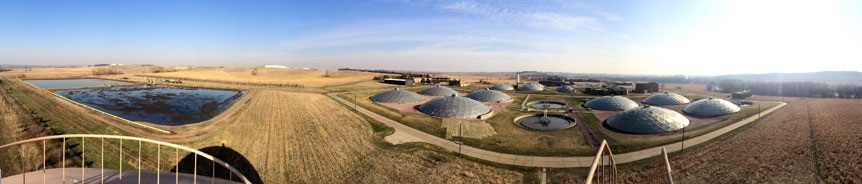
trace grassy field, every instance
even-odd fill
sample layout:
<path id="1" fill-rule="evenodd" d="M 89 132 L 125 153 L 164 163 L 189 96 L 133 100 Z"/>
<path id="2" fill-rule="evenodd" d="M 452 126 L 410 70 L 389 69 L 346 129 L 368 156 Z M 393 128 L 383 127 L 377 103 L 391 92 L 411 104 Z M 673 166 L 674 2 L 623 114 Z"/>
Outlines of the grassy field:
<path id="1" fill-rule="evenodd" d="M 586 98 L 578 97 L 572 97 L 553 92 L 546 91 L 529 93 L 517 92 L 506 92 L 515 99 L 504 113 L 498 114 L 485 121 L 493 126 L 498 134 L 481 139 L 464 139 L 465 144 L 475 147 L 504 153 L 543 156 L 588 156 L 594 153 L 593 148 L 588 145 L 580 130 L 576 127 L 555 131 L 529 131 L 516 126 L 513 122 L 516 117 L 540 112 L 521 112 L 521 104 L 527 95 L 532 95 L 527 103 L 546 100 L 565 102 L 580 113 L 582 122 L 578 122 L 578 126 L 588 126 L 593 132 L 597 140 L 606 139 L 613 145 L 613 149 L 618 153 L 623 153 L 675 142 L 682 140 L 682 132 L 653 135 L 638 135 L 615 132 L 604 127 L 600 121 L 591 113 L 580 106 Z M 440 127 L 441 119 L 432 117 L 419 113 L 402 112 L 372 102 L 367 98 L 384 89 L 373 90 L 353 91 L 366 88 L 357 85 L 353 87 L 341 87 L 341 89 L 351 89 L 352 92 L 341 94 L 341 97 L 352 101 L 357 97 L 358 105 L 391 119 L 395 120 L 409 126 L 440 137 L 444 137 L 445 129 Z M 686 138 L 692 138 L 710 132 L 750 116 L 759 110 L 756 104 L 748 107 L 743 107 L 739 113 L 724 117 L 718 122 L 695 128 L 686 131 Z M 756 102 L 763 104 L 760 108 L 767 109 L 779 104 L 770 102 Z M 640 94 L 630 97 L 634 100 L 641 101 L 651 94 Z M 404 88 L 405 90 L 418 91 L 428 86 L 413 86 Z M 454 89 L 465 93 L 472 89 L 468 87 L 455 87 Z M 684 94 L 690 98 L 702 98 L 708 96 L 697 94 Z M 366 86 L 371 84 L 361 84 Z"/>
<path id="2" fill-rule="evenodd" d="M 671 143 L 681 141 L 683 132 L 679 131 L 671 133 L 646 135 L 628 134 L 616 132 L 608 129 L 600 122 L 597 119 L 596 122 L 588 122 L 589 127 L 596 135 L 598 140 L 605 139 L 613 146 L 614 153 L 624 153 Z M 722 120 L 699 127 L 685 130 L 685 138 L 692 138 L 708 133 L 726 126 L 748 117 L 758 112 L 758 104 L 752 106 L 744 107 L 737 113 L 728 116 L 722 117 Z M 778 105 L 778 103 L 768 102 L 755 102 L 764 104 L 760 107 L 765 110 Z"/>
<path id="3" fill-rule="evenodd" d="M 822 182 L 827 183 L 862 183 L 862 157 L 862 145 L 860 145 L 862 139 L 862 100 L 838 99 L 817 99 L 809 101 L 807 110 L 810 110 L 811 118 L 811 123 L 817 158 L 817 163 L 818 175 Z M 804 114 L 800 109 L 799 113 Z"/>
<path id="4" fill-rule="evenodd" d="M 346 183 L 393 183 L 415 182 L 432 183 L 493 182 L 497 181 L 505 183 L 522 181 L 522 173 L 478 164 L 456 158 L 449 154 L 409 146 L 382 147 L 375 144 L 373 133 L 374 128 L 364 118 L 353 113 L 326 96 L 318 94 L 271 91 L 263 91 L 251 102 L 247 112 L 235 117 L 235 123 L 225 126 L 224 130 L 208 139 L 194 144 L 198 148 L 223 145 L 236 151 L 248 159 L 265 183 Z M 466 177 L 451 177 L 461 175 Z"/>
<path id="5" fill-rule="evenodd" d="M 386 132 L 386 128 L 369 122 L 322 94 L 266 90 L 256 90 L 246 102 L 239 101 L 242 111 L 232 108 L 215 118 L 214 122 L 201 125 L 202 131 L 180 133 L 189 134 L 202 134 L 200 139 L 185 140 L 182 144 L 205 151 L 231 163 L 256 181 L 268 183 L 282 183 L 286 181 L 293 183 L 353 183 L 360 181 L 367 183 L 400 183 L 421 181 L 431 183 L 517 183 L 534 181 L 532 170 L 514 170 L 491 166 L 457 158 L 454 154 L 427 145 L 415 144 L 392 146 L 383 142 L 380 132 Z M 18 82 L 4 82 L 3 89 L 12 89 L 10 95 L 22 99 L 22 103 L 34 111 L 36 116 L 46 119 L 46 125 L 62 133 L 86 133 L 126 135 L 163 139 L 153 135 L 129 132 L 117 127 L 98 115 L 67 104 Z M 170 171 L 176 164 L 170 164 L 182 158 L 180 172 L 194 172 L 188 170 L 193 163 L 187 163 L 188 153 L 180 151 L 177 159 L 173 149 L 162 148 L 161 167 L 156 168 L 156 146 L 143 144 L 142 168 L 149 170 Z M 122 164 L 124 168 L 135 168 L 137 159 L 137 143 L 126 141 L 123 145 L 123 158 L 120 162 L 119 141 L 105 141 L 105 168 L 115 168 Z M 101 142 L 97 139 L 86 139 L 86 167 L 101 167 L 100 150 Z M 68 140 L 71 154 L 82 152 L 81 140 Z M 207 164 L 198 162 L 200 175 L 209 176 L 211 172 Z M 72 168 L 80 166 L 73 161 L 81 157 L 68 157 Z M 15 165 L 0 164 L 6 167 L 19 167 Z M 220 126 L 208 128 L 207 124 Z M 226 177 L 219 171 L 217 176 Z"/>
<path id="6" fill-rule="evenodd" d="M 313 70 L 287 69 L 248 68 L 247 68 L 202 68 L 192 70 L 172 72 L 149 74 L 154 76 L 171 77 L 188 78 L 219 81 L 234 82 L 265 83 L 273 83 L 296 84 L 306 87 L 323 87 L 349 83 L 372 79 L 376 74 L 372 73 L 352 71 L 335 71 Z"/>
<path id="7" fill-rule="evenodd" d="M 479 148 L 506 153 L 529 155 L 552 156 L 564 156 L 589 155 L 594 152 L 584 139 L 577 127 L 556 131 L 539 132 L 526 130 L 515 125 L 513 121 L 517 117 L 540 112 L 521 112 L 521 103 L 527 95 L 508 93 L 514 97 L 513 103 L 507 107 L 506 113 L 498 114 L 485 121 L 493 126 L 498 134 L 481 139 L 464 138 L 465 144 Z M 445 129 L 441 127 L 442 119 L 428 116 L 420 113 L 404 113 L 372 102 L 368 98 L 380 90 L 366 90 L 340 94 L 340 97 L 352 101 L 356 96 L 357 104 L 371 111 L 427 133 L 441 137 L 445 137 Z M 550 100 L 563 101 L 567 103 L 575 103 L 578 99 L 554 96 L 540 99 L 533 99 L 529 101 L 544 100 Z M 428 86 L 405 87 L 405 90 L 416 91 Z M 460 91 L 467 92 L 462 88 L 455 88 Z"/>

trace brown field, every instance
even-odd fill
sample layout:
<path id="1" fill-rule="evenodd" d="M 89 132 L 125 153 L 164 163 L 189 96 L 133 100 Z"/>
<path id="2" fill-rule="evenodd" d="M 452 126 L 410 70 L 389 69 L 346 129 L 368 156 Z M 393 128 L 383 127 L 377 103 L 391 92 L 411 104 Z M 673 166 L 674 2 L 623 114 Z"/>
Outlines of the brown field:
<path id="1" fill-rule="evenodd" d="M 740 130 L 718 138 L 711 143 L 693 148 L 687 148 L 684 154 L 673 153 L 670 159 L 674 170 L 673 174 L 675 182 L 682 183 L 702 183 L 706 181 L 710 183 L 812 183 L 814 178 L 812 153 L 810 147 L 808 126 L 805 101 L 796 100 L 759 121 Z M 658 159 L 654 158 L 630 164 L 626 164 L 620 172 L 621 178 L 630 183 L 642 182 L 655 177 L 649 173 L 655 172 L 655 168 L 659 166 Z"/>
<path id="2" fill-rule="evenodd" d="M 0 72 L 0 77 L 11 78 L 21 78 L 22 74 L 24 78 L 58 78 L 75 77 L 79 77 L 92 74 L 92 68 L 88 67 L 75 67 L 73 68 L 34 68 L 30 71 L 26 71 L 23 69 L 19 68 L 4 72 Z"/>
<path id="3" fill-rule="evenodd" d="M 375 127 L 362 117 L 348 110 L 333 100 L 321 94 L 256 89 L 232 107 L 212 120 L 197 125 L 170 128 L 178 134 L 163 136 L 137 131 L 112 121 L 104 117 L 32 89 L 18 82 L 9 82 L 4 86 L 15 90 L 15 95 L 23 98 L 28 106 L 37 109 L 35 115 L 48 118 L 50 126 L 67 133 L 86 133 L 132 135 L 175 142 L 201 150 L 220 150 L 210 154 L 218 155 L 224 154 L 225 150 L 234 151 L 238 154 L 219 157 L 242 167 L 243 172 L 266 183 L 353 183 L 360 181 L 366 183 L 406 183 L 420 181 L 430 183 L 519 183 L 532 176 L 529 172 L 499 168 L 461 159 L 449 152 L 422 144 L 393 146 L 382 142 L 382 127 Z M 133 167 L 136 151 L 125 152 L 124 163 L 117 162 L 119 155 L 108 150 L 106 167 L 116 167 L 122 163 L 126 169 Z M 144 151 L 153 157 L 143 157 L 143 168 L 150 170 L 156 169 L 154 146 L 144 145 Z M 174 155 L 163 150 L 162 157 L 172 159 L 162 160 L 161 171 L 168 171 L 174 165 L 165 163 L 173 160 Z M 86 155 L 98 155 L 98 149 L 88 139 Z M 116 148 L 118 142 L 107 142 L 105 146 Z M 199 173 L 207 177 L 209 169 L 200 169 Z M 99 163 L 94 157 L 88 156 L 88 162 Z M 13 169 L 5 170 L 4 174 L 12 174 Z M 15 165 L 0 164 L 6 167 L 19 167 Z M 122 146 L 130 150 L 131 144 Z M 97 163 L 87 167 L 100 167 Z M 247 163 L 236 161 L 246 159 Z M 12 125 L 4 121 L 4 126 Z M 8 127 L 0 131 L 6 132 Z M 180 164 L 185 168 L 189 165 Z"/>
<path id="4" fill-rule="evenodd" d="M 158 68 L 175 68 L 172 66 L 133 66 L 112 66 L 90 67 L 86 66 L 74 67 L 34 67 L 29 71 L 27 71 L 23 68 L 16 68 L 10 71 L 0 72 L 0 77 L 13 78 L 73 78 L 78 77 L 93 76 L 95 71 L 109 69 L 118 71 L 125 75 L 152 73 L 153 69 Z M 22 74 L 25 77 L 21 77 Z"/>
<path id="5" fill-rule="evenodd" d="M 817 165 L 820 178 L 824 183 L 862 183 L 862 149 L 862 116 L 862 100 L 836 99 L 818 99 L 810 101 L 811 123 L 813 127 L 814 137 L 816 143 Z"/>
<path id="6" fill-rule="evenodd" d="M 427 183 L 496 182 L 508 183 L 521 181 L 522 173 L 481 165 L 455 158 L 451 155 L 420 149 L 406 148 L 384 149 L 374 144 L 372 128 L 363 118 L 349 111 L 324 95 L 308 93 L 262 91 L 250 103 L 247 112 L 235 117 L 234 123 L 225 126 L 222 131 L 209 139 L 193 144 L 199 148 L 224 145 L 237 151 L 250 160 L 266 183 L 352 183 L 360 181 L 364 183 L 394 183 L 417 182 Z M 470 177 L 452 177 L 463 175 Z"/>
<path id="7" fill-rule="evenodd" d="M 200 68 L 191 70 L 150 74 L 155 76 L 187 78 L 233 82 L 268 83 L 285 83 L 296 84 L 308 87 L 323 87 L 369 80 L 373 78 L 376 74 L 367 72 L 347 71 L 302 70 L 296 69 L 239 68 L 238 66 L 233 68 Z M 256 74 L 252 73 L 256 70 Z"/>

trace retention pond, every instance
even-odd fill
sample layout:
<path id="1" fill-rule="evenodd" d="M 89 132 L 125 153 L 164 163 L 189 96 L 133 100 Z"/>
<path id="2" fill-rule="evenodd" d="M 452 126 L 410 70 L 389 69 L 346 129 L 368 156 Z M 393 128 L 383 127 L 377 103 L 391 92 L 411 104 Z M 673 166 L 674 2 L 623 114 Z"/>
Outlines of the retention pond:
<path id="1" fill-rule="evenodd" d="M 141 85 L 137 86 L 128 86 L 101 88 L 58 90 L 55 93 L 85 105 L 133 121 L 142 121 L 162 125 L 174 126 L 202 122 L 210 119 L 221 113 L 247 93 L 243 91 L 210 89 L 189 87 L 153 86 Z"/>

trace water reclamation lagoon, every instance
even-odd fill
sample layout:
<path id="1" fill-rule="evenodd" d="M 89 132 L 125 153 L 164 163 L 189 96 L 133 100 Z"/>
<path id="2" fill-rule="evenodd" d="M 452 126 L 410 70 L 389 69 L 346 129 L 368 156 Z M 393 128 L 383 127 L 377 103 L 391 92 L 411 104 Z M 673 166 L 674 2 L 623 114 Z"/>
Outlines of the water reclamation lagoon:
<path id="1" fill-rule="evenodd" d="M 137 86 L 128 86 L 101 88 L 58 90 L 55 93 L 85 105 L 133 121 L 143 121 L 156 124 L 174 126 L 202 122 L 210 119 L 221 113 L 246 94 L 244 91 L 226 90 L 185 87 L 177 87 L 156 85 L 152 86 L 141 85 Z"/>

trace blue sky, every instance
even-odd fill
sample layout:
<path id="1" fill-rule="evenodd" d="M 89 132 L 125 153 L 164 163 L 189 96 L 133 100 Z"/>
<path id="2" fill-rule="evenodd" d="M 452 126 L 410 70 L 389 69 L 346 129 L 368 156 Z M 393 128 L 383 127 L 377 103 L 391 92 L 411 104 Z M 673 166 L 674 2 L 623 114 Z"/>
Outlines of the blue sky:
<path id="1" fill-rule="evenodd" d="M 856 1 L 605 1 L 492 1 L 402 0 L 352 1 L 22 1 L 0 1 L 0 64 L 69 65 L 108 63 L 235 66 L 252 66 L 266 64 L 280 64 L 296 67 L 332 68 L 337 67 L 437 71 L 506 71 L 529 70 L 587 73 L 712 75 L 735 73 L 806 72 L 826 70 L 843 70 L 862 71 L 862 40 L 858 34 L 862 32 L 862 6 Z"/>

